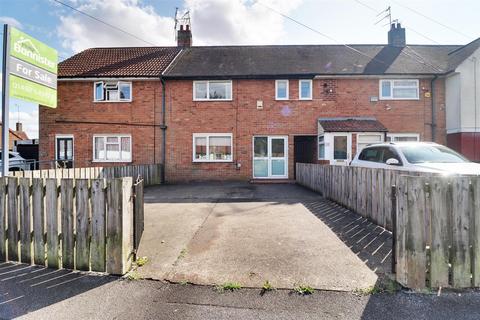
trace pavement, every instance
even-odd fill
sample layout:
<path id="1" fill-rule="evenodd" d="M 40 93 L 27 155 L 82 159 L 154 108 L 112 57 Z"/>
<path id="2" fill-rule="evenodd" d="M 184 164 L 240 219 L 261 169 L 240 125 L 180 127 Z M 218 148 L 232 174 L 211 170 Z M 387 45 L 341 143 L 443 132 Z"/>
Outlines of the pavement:
<path id="1" fill-rule="evenodd" d="M 254 184 L 230 183 L 206 183 L 175 185 L 164 185 L 146 189 L 145 198 L 145 228 L 138 255 L 148 257 L 149 263 L 139 270 L 141 277 L 148 279 L 165 280 L 178 283 L 190 283 L 204 285 L 220 285 L 227 282 L 238 282 L 244 287 L 260 288 L 267 280 L 276 287 L 290 289 L 301 284 L 310 286 L 317 289 L 351 291 L 373 287 L 379 279 L 375 271 L 366 263 L 318 216 L 327 215 L 344 215 L 340 208 L 330 205 L 317 194 L 294 184 Z"/>
<path id="2" fill-rule="evenodd" d="M 236 319 L 347 319 L 351 320 L 370 319 L 382 320 L 393 319 L 480 319 L 480 293 L 473 291 L 459 293 L 425 294 L 417 294 L 401 291 L 394 294 L 384 293 L 372 295 L 358 295 L 351 292 L 327 291 L 317 291 L 307 296 L 298 295 L 289 290 L 277 290 L 265 293 L 258 289 L 243 289 L 233 292 L 221 293 L 208 286 L 183 285 L 147 280 L 130 281 L 111 276 L 86 274 L 19 265 L 4 264 L 0 266 L 0 319 L 99 319 L 227 319 L 231 320 Z"/>

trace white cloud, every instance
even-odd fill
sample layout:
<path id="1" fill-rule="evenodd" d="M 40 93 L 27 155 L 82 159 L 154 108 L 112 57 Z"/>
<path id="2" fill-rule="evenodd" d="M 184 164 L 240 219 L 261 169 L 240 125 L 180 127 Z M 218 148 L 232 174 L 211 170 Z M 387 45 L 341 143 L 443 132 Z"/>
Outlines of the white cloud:
<path id="1" fill-rule="evenodd" d="M 157 14 L 152 6 L 142 5 L 138 0 L 119 0 L 115 1 L 93 0 L 79 1 L 79 5 L 75 5 L 78 9 L 131 33 L 140 38 L 157 45 L 174 45 L 174 20 L 170 17 L 163 17 Z M 88 17 L 80 14 L 68 11 L 68 15 L 64 15 L 60 17 L 60 24 L 58 28 L 58 33 L 63 40 L 62 45 L 67 49 L 77 52 L 91 47 L 110 46 L 147 46 L 150 45 L 113 28 L 95 21 Z"/>
<path id="2" fill-rule="evenodd" d="M 193 45 L 257 44 L 276 44 L 285 35 L 284 28 L 284 18 L 256 1 L 250 0 L 184 0 L 184 9 L 190 11 L 192 19 Z M 156 12 L 152 6 L 144 5 L 140 0 L 121 0 L 115 1 L 93 0 L 77 0 L 75 5 L 78 9 L 131 33 L 156 45 L 175 45 L 174 21 L 172 17 L 162 16 Z M 65 14 L 60 16 L 61 21 L 58 30 L 64 48 L 76 52 L 92 47 L 111 46 L 148 46 L 148 44 L 85 16 L 71 11 L 65 11 Z M 300 5 L 303 0 L 261 0 L 264 4 L 286 14 L 290 13 Z"/>
<path id="3" fill-rule="evenodd" d="M 284 26 L 284 18 L 277 13 L 266 7 L 267 6 L 276 10 L 284 14 L 289 14 L 301 4 L 303 0 L 262 0 L 260 3 L 256 1 L 238 0 L 185 0 L 185 6 L 186 10 L 190 10 L 192 22 L 193 41 L 194 45 L 214 45 L 237 44 L 276 44 L 285 35 Z"/>
<path id="4" fill-rule="evenodd" d="M 25 131 L 30 139 L 34 138 L 38 138 L 39 134 L 38 113 L 38 107 L 34 110 L 28 110 L 28 112 L 24 111 L 17 111 L 16 107 L 11 105 L 11 108 L 9 116 L 9 126 L 12 130 L 16 130 L 16 124 L 18 121 L 22 123 L 23 131 Z"/>
<path id="5" fill-rule="evenodd" d="M 20 29 L 22 28 L 22 24 L 19 21 L 12 17 L 4 16 L 0 16 L 0 25 L 3 24 L 9 24 L 9 25 L 14 27 Z"/>

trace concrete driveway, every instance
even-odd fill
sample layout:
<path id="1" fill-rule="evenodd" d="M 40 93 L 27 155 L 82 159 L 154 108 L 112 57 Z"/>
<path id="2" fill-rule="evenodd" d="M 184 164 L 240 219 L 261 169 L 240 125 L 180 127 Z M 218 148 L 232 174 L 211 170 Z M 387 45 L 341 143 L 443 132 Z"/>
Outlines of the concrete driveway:
<path id="1" fill-rule="evenodd" d="M 261 287 L 266 280 L 278 288 L 291 288 L 302 283 L 318 289 L 349 291 L 373 286 L 377 281 L 377 274 L 350 249 L 345 242 L 308 208 L 314 203 L 321 204 L 323 200 L 316 194 L 294 184 L 256 185 L 244 183 L 198 183 L 194 184 L 158 186 L 146 189 L 145 200 L 145 229 L 138 255 L 149 257 L 149 262 L 138 270 L 144 278 L 208 285 L 217 285 L 227 282 L 238 282 L 245 287 Z M 330 211 L 319 214 L 338 214 L 341 210 L 316 206 L 317 210 Z"/>

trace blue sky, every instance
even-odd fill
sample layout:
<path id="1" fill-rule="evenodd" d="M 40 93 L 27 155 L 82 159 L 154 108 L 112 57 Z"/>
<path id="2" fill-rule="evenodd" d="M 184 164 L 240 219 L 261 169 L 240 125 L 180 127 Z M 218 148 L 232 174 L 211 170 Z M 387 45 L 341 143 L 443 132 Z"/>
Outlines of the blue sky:
<path id="1" fill-rule="evenodd" d="M 472 0 L 427 0 L 419 1 L 389 0 L 261 0 L 163 0 L 60 0 L 66 3 L 132 33 L 146 41 L 145 43 L 97 22 L 51 0 L 0 0 L 0 23 L 8 22 L 58 50 L 62 59 L 89 47 L 96 46 L 142 46 L 151 43 L 159 45 L 175 45 L 173 16 L 176 7 L 191 12 L 194 45 L 252 44 L 311 44 L 344 43 L 385 43 L 388 29 L 383 22 L 375 25 L 378 13 L 391 6 L 393 19 L 398 19 L 407 29 L 407 42 L 411 44 L 465 44 L 480 36 L 480 20 L 478 16 L 480 1 Z M 18 101 L 11 101 L 11 127 L 19 117 L 30 136 L 38 137 L 38 106 Z M 272 9 L 288 15 L 329 36 L 325 37 L 282 17 Z"/>

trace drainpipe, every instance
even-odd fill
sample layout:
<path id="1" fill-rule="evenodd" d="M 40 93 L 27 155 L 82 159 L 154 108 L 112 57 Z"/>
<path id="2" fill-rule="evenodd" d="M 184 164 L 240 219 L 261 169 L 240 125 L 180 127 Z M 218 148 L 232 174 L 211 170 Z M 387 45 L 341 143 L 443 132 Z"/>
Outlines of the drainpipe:
<path id="1" fill-rule="evenodd" d="M 160 127 L 162 131 L 162 149 L 161 162 L 163 169 L 162 167 L 161 174 L 161 182 L 165 184 L 165 173 L 166 167 L 165 169 L 166 161 L 166 128 L 167 130 L 166 121 L 166 97 L 165 99 L 166 86 L 165 81 L 163 77 L 160 77 L 160 80 L 162 88 L 162 121 Z"/>
<path id="2" fill-rule="evenodd" d="M 432 114 L 431 125 L 431 133 L 432 141 L 435 142 L 436 138 L 436 125 L 437 127 L 436 120 L 436 113 L 435 94 L 434 95 L 435 87 L 435 80 L 439 77 L 436 75 L 432 78 L 431 83 L 431 110 Z"/>

